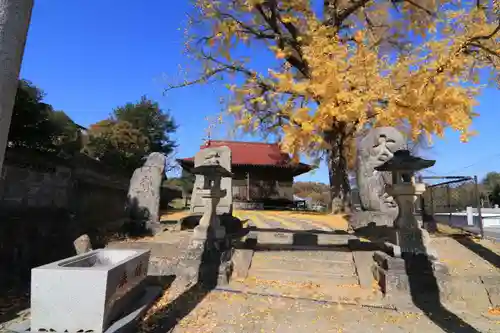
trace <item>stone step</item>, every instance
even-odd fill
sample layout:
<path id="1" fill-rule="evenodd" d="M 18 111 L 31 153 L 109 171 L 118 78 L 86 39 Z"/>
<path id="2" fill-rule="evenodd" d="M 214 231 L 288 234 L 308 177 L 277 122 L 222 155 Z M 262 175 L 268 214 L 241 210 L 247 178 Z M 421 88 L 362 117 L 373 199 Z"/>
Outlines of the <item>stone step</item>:
<path id="1" fill-rule="evenodd" d="M 311 281 L 318 283 L 322 283 L 326 282 L 340 284 L 358 284 L 358 279 L 351 253 L 326 251 L 320 252 L 298 251 L 270 251 L 268 252 L 255 252 L 251 265 L 249 273 L 249 277 L 254 277 L 260 279 L 284 281 L 291 281 L 301 283 Z"/>
<path id="2" fill-rule="evenodd" d="M 333 272 L 321 271 L 315 271 L 295 270 L 275 268 L 253 268 L 255 269 L 250 269 L 249 276 L 253 276 L 265 279 L 270 276 L 274 280 L 282 280 L 286 281 L 290 280 L 297 281 L 299 280 L 304 281 L 341 281 L 340 284 L 346 284 L 345 280 L 348 280 L 354 284 L 359 284 L 357 276 L 350 270 L 343 271 L 339 270 Z"/>
<path id="3" fill-rule="evenodd" d="M 176 275 L 177 271 L 177 267 L 179 263 L 179 258 L 175 257 L 174 258 L 158 257 L 151 257 L 149 262 L 148 271 L 148 275 L 153 276 L 167 276 Z"/>
<path id="4" fill-rule="evenodd" d="M 352 260 L 348 261 L 336 260 L 308 259 L 298 259 L 276 256 L 271 258 L 267 258 L 264 256 L 254 256 L 251 265 L 251 270 L 260 269 L 275 269 L 295 271 L 307 271 L 312 273 L 314 272 L 330 274 L 334 274 L 348 272 L 354 274 L 355 268 Z"/>
<path id="5" fill-rule="evenodd" d="M 350 239 L 356 239 L 355 236 L 347 234 L 325 234 L 310 232 L 297 232 L 293 233 L 287 232 L 271 232 L 261 231 L 255 232 L 255 231 L 251 233 L 254 234 L 257 239 L 257 244 L 281 244 L 305 246 L 318 246 L 336 245 L 343 246 L 347 245 Z"/>
<path id="6" fill-rule="evenodd" d="M 305 300 L 327 302 L 336 302 L 355 305 L 363 305 L 387 308 L 393 309 L 394 307 L 386 303 L 381 293 L 376 290 L 367 290 L 353 284 L 312 284 L 309 285 L 305 284 L 281 283 L 281 281 L 261 281 L 253 279 L 249 279 L 242 281 L 233 281 L 227 286 L 216 289 L 227 291 L 264 296 L 281 298 L 280 297 Z"/>
<path id="7" fill-rule="evenodd" d="M 186 248 L 179 243 L 161 242 L 153 241 L 155 242 L 149 242 L 146 241 L 142 242 L 117 242 L 108 244 L 106 248 L 115 249 L 151 249 L 151 257 L 163 257 L 174 256 L 179 253 L 180 248 Z"/>
<path id="8" fill-rule="evenodd" d="M 354 263 L 359 281 L 362 288 L 371 288 L 375 282 L 374 275 L 372 271 L 372 267 L 374 264 L 373 255 L 373 251 L 353 251 L 353 257 Z"/>
<path id="9" fill-rule="evenodd" d="M 311 252 L 320 251 L 337 251 L 340 247 L 337 245 L 306 245 L 284 244 L 258 244 L 253 247 L 256 251 L 293 251 L 302 252 L 307 251 Z"/>
<path id="10" fill-rule="evenodd" d="M 284 260 L 299 260 L 312 261 L 335 262 L 353 262 L 352 252 L 348 251 L 323 251 L 318 251 L 255 251 L 254 255 L 254 259 L 260 260 L 261 257 L 264 260 L 270 260 L 280 258 Z"/>
<path id="11" fill-rule="evenodd" d="M 339 285 L 359 285 L 358 277 L 351 273 L 337 273 L 339 274 L 323 272 L 312 272 L 296 270 L 295 271 L 278 269 L 250 269 L 248 278 L 252 279 L 272 281 L 278 281 L 281 283 L 293 283 L 298 284 L 313 283 L 321 285 L 325 283 Z"/>

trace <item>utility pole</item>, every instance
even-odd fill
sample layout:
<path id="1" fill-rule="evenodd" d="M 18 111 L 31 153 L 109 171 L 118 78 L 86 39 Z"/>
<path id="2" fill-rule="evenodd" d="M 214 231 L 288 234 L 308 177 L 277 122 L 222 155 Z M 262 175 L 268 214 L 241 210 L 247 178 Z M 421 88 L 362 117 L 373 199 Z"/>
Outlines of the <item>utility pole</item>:
<path id="1" fill-rule="evenodd" d="M 10 126 L 21 66 L 34 0 L 0 0 L 0 62 L 2 69 L 0 72 L 0 176 L 2 171 L 9 130 Z"/>

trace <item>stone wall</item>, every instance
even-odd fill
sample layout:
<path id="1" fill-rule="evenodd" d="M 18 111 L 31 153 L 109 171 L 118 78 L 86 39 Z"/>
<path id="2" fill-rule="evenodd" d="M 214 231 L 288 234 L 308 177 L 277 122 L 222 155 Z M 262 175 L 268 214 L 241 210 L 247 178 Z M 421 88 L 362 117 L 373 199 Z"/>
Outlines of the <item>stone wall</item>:
<path id="1" fill-rule="evenodd" d="M 74 254 L 72 243 L 77 236 L 88 232 L 95 241 L 104 239 L 106 235 L 120 227 L 120 222 L 124 221 L 125 205 L 127 197 L 128 179 L 127 175 L 120 175 L 84 155 L 78 156 L 70 160 L 59 158 L 53 155 L 21 150 L 8 150 L 0 180 L 0 272 L 16 270 L 21 274 L 29 273 L 29 268 Z"/>

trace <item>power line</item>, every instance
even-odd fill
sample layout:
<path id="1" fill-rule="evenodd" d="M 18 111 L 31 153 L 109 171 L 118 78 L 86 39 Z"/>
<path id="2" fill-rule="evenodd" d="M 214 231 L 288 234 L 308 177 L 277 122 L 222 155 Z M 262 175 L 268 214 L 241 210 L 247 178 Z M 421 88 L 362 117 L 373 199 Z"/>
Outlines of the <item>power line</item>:
<path id="1" fill-rule="evenodd" d="M 420 172 L 425 173 L 427 173 L 435 175 L 437 175 L 437 173 L 433 171 L 425 169 Z"/>
<path id="2" fill-rule="evenodd" d="M 482 158 L 476 162 L 472 164 L 466 166 L 452 171 L 445 174 L 445 175 L 449 175 L 453 173 L 467 169 L 477 165 L 481 163 L 486 159 L 492 159 L 490 158 L 500 157 L 500 153 L 495 153 L 497 154 L 490 155 Z"/>

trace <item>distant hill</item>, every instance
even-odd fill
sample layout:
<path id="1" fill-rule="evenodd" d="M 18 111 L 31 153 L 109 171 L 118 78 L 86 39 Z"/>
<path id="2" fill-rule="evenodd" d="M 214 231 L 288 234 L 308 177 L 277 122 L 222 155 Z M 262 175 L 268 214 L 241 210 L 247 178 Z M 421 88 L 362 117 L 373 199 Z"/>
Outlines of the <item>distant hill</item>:
<path id="1" fill-rule="evenodd" d="M 304 198 L 311 198 L 313 202 L 328 205 L 330 201 L 329 185 L 323 183 L 317 182 L 295 182 L 293 185 L 294 194 L 299 197 Z M 352 188 L 351 191 L 352 201 L 354 205 L 359 205 L 359 196 L 357 188 Z"/>
<path id="2" fill-rule="evenodd" d="M 294 194 L 299 197 L 304 198 L 310 198 L 315 203 L 319 203 L 327 205 L 330 200 L 329 187 L 328 185 L 323 183 L 317 182 L 295 182 L 293 185 Z"/>

